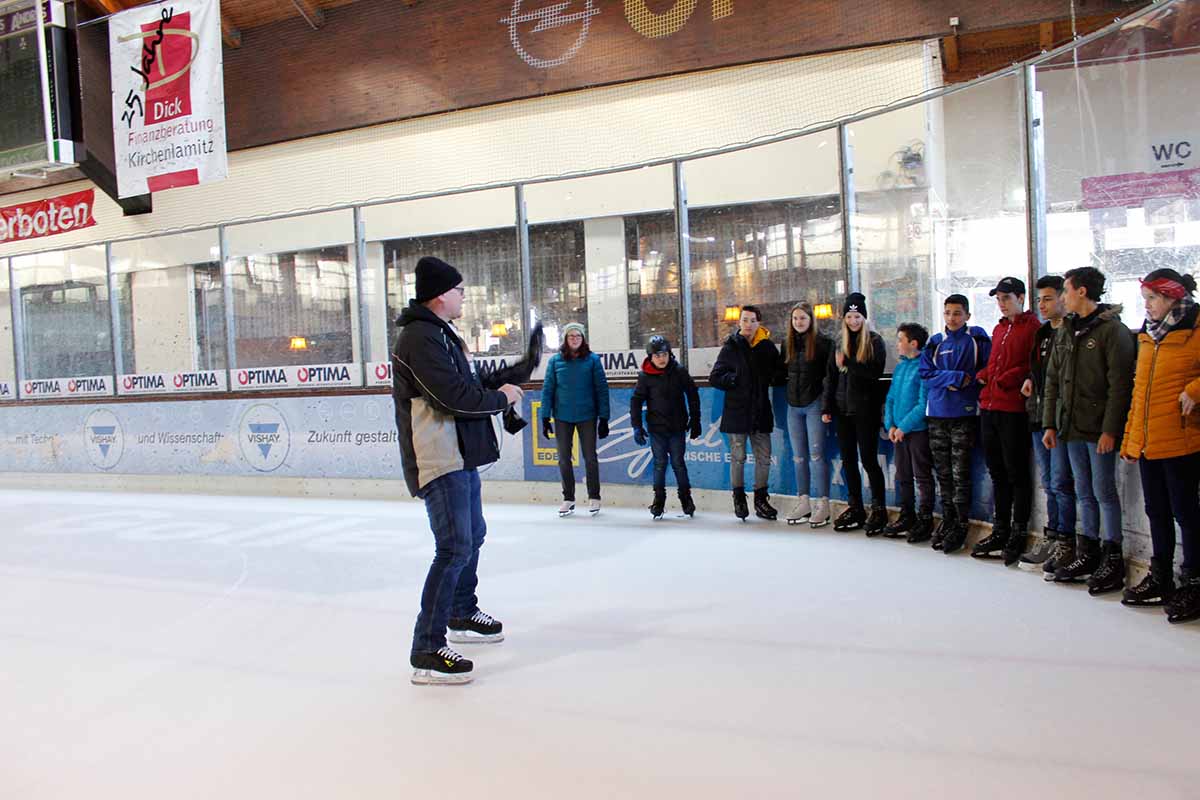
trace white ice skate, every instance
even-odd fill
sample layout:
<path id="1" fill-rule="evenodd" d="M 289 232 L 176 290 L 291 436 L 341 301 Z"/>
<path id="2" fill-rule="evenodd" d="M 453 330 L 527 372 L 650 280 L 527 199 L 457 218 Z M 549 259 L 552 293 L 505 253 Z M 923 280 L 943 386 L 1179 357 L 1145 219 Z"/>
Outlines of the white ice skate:
<path id="1" fill-rule="evenodd" d="M 818 498 L 812 501 L 812 513 L 808 520 L 809 524 L 814 528 L 824 527 L 830 523 L 830 506 L 828 498 Z"/>
<path id="2" fill-rule="evenodd" d="M 793 508 L 786 518 L 789 525 L 796 525 L 810 518 L 813 510 L 809 497 L 805 495 L 801 495 Z"/>
<path id="3" fill-rule="evenodd" d="M 575 505 L 574 501 L 564 501 L 560 506 L 558 510 L 558 515 L 561 517 L 565 517 L 574 514 L 575 510 Z"/>
<path id="4" fill-rule="evenodd" d="M 598 515 L 601 509 L 601 499 L 591 499 L 589 502 L 588 512 L 592 517 Z"/>

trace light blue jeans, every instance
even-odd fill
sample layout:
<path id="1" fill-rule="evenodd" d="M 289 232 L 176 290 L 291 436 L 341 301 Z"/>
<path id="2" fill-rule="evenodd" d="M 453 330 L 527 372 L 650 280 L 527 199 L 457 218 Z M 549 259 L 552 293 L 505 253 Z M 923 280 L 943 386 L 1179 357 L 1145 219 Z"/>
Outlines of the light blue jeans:
<path id="1" fill-rule="evenodd" d="M 1046 498 L 1047 516 L 1047 529 L 1074 536 L 1076 520 L 1076 502 L 1073 476 L 1068 451 L 1062 444 L 1053 450 L 1048 450 L 1043 443 L 1043 431 L 1032 432 L 1033 448 Z"/>
<path id="2" fill-rule="evenodd" d="M 829 467 L 825 457 L 826 427 L 821 418 L 821 405 L 819 400 L 803 407 L 788 407 L 787 415 L 788 431 L 793 453 L 798 495 L 808 495 L 814 498 L 828 498 L 830 486 Z"/>
<path id="3" fill-rule="evenodd" d="M 1066 445 L 1075 482 L 1075 492 L 1080 512 L 1080 533 L 1087 538 L 1102 538 L 1106 542 L 1121 543 L 1123 538 L 1120 500 L 1115 481 L 1117 449 L 1102 455 L 1097 453 L 1097 443 L 1082 441 L 1069 441 L 1058 445 Z"/>

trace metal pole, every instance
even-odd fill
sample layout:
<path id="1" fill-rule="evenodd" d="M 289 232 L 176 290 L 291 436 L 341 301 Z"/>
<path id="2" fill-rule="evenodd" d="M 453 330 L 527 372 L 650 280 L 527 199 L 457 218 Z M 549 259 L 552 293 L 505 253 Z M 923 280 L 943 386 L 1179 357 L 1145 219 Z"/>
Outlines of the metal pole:
<path id="1" fill-rule="evenodd" d="M 689 361 L 689 354 L 694 342 L 691 269 L 690 258 L 690 227 L 684 166 L 681 161 L 674 161 L 673 166 L 675 214 L 680 278 L 680 293 L 682 332 L 681 340 L 682 362 L 686 368 Z"/>
<path id="2" fill-rule="evenodd" d="M 515 204 L 518 253 L 521 275 L 522 310 L 523 330 L 528 331 L 533 328 L 535 309 L 533 303 L 532 274 L 528 224 L 523 184 L 516 184 L 515 189 Z"/>
<path id="3" fill-rule="evenodd" d="M 1026 174 L 1026 207 L 1029 255 L 1028 263 L 1029 293 L 1033 295 L 1036 280 L 1047 273 L 1046 254 L 1046 195 L 1044 153 L 1044 128 L 1042 95 L 1036 90 L 1036 67 L 1027 64 L 1023 69 L 1024 128 L 1023 137 Z"/>
<path id="4" fill-rule="evenodd" d="M 226 226 L 218 226 L 219 247 L 221 261 L 223 301 L 225 318 L 227 365 L 227 387 L 231 392 L 234 388 L 234 372 L 237 367 L 236 340 L 236 325 L 234 309 L 234 298 Z"/>
<path id="5" fill-rule="evenodd" d="M 123 357 L 123 338 L 121 333 L 120 314 L 120 305 L 117 290 L 117 280 L 112 268 L 112 243 L 105 243 L 104 248 L 106 267 L 106 275 L 109 295 L 111 344 L 113 356 L 113 393 L 118 394 L 118 382 L 121 375 L 125 373 L 125 367 Z"/>
<path id="6" fill-rule="evenodd" d="M 840 170 L 840 182 L 843 252 L 843 270 L 846 277 L 847 291 L 861 291 L 859 273 L 857 266 L 852 231 L 853 219 L 855 212 L 853 149 L 850 143 L 847 125 L 843 124 L 838 126 L 838 135 Z"/>
<path id="7" fill-rule="evenodd" d="M 26 371 L 24 360 L 22 306 L 19 289 L 16 281 L 15 274 L 14 259 L 7 259 L 6 267 L 9 278 L 11 316 L 15 374 L 14 379 L 16 383 L 15 395 L 17 399 L 21 398 L 20 386 L 25 379 Z"/>
<path id="8" fill-rule="evenodd" d="M 360 347 L 359 362 L 363 377 L 363 386 L 367 385 L 369 381 L 366 363 L 372 359 L 370 338 L 370 317 L 365 285 L 366 259 L 365 225 L 362 218 L 361 208 L 356 206 L 353 211 L 356 293 L 358 308 Z"/>

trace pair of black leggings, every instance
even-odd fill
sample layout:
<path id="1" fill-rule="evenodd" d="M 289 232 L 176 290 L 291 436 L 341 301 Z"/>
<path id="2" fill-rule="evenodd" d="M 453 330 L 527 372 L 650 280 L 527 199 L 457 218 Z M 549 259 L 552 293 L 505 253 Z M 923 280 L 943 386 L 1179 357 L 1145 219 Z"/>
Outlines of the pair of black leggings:
<path id="1" fill-rule="evenodd" d="M 866 471 L 870 485 L 872 506 L 886 506 L 884 474 L 878 459 L 879 432 L 881 425 L 880 417 L 873 415 L 839 415 L 835 417 L 844 480 L 848 493 L 850 506 L 863 507 L 862 479 L 859 469 L 861 456 L 862 468 Z"/>
<path id="2" fill-rule="evenodd" d="M 576 484 L 572 456 L 574 435 L 578 433 L 580 448 L 580 456 L 584 462 L 587 490 L 589 499 L 600 499 L 600 483 L 597 450 L 597 425 L 596 420 L 574 423 L 555 419 L 555 435 L 563 496 L 566 501 L 574 501 Z"/>
<path id="3" fill-rule="evenodd" d="M 1023 528 L 1028 524 L 1032 507 L 1033 481 L 1030 457 L 1032 442 L 1029 433 L 1028 414 L 1024 412 L 982 411 L 980 420 L 984 453 L 993 488 L 994 508 L 993 523 L 1002 525 L 1015 524 Z"/>

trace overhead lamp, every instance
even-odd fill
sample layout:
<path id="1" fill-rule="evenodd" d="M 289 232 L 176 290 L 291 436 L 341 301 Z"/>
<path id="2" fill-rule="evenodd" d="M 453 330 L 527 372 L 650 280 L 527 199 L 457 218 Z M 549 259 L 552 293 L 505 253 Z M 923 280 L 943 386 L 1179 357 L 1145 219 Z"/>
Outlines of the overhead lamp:
<path id="1" fill-rule="evenodd" d="M 740 321 L 741 309 L 739 306 L 726 306 L 724 314 L 724 322 L 736 322 Z"/>
<path id="2" fill-rule="evenodd" d="M 508 330 L 506 324 L 502 322 L 496 322 L 491 327 L 491 335 L 494 337 L 508 337 Z"/>
<path id="3" fill-rule="evenodd" d="M 814 314 L 817 319 L 831 319 L 833 316 L 833 308 L 831 304 L 826 303 L 824 304 L 819 304 L 814 307 Z"/>
<path id="4" fill-rule="evenodd" d="M 289 349 L 293 351 L 308 350 L 308 343 L 306 337 L 290 337 Z"/>

